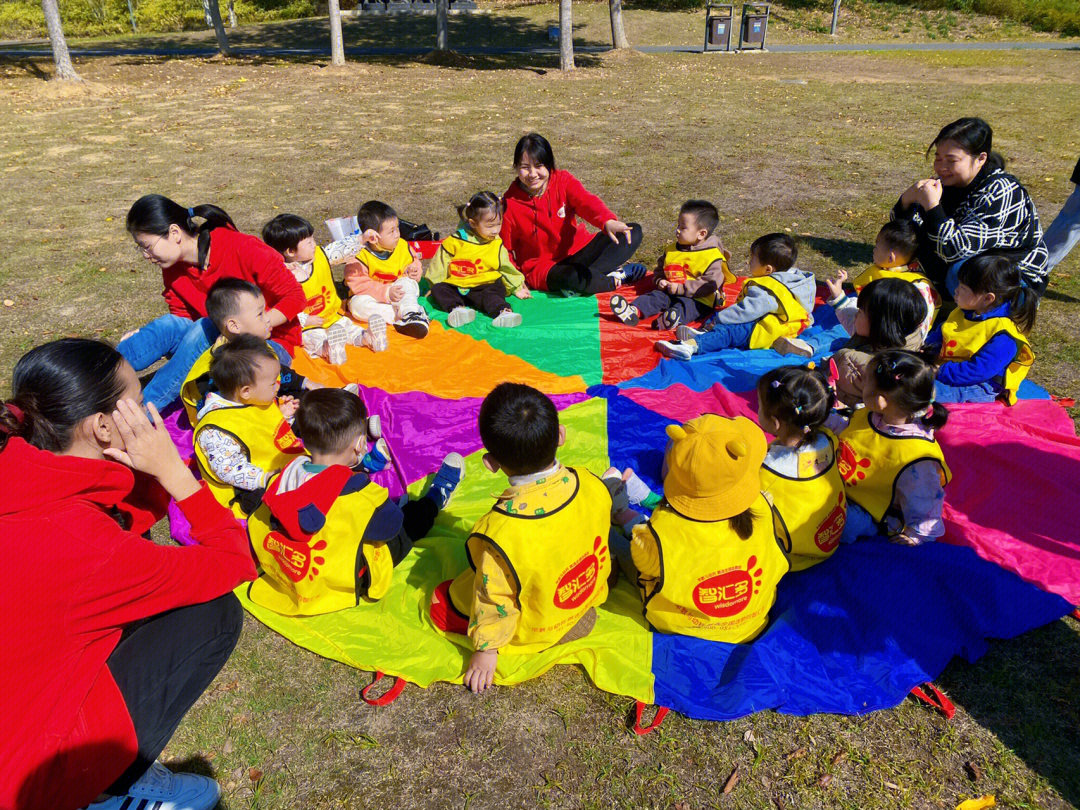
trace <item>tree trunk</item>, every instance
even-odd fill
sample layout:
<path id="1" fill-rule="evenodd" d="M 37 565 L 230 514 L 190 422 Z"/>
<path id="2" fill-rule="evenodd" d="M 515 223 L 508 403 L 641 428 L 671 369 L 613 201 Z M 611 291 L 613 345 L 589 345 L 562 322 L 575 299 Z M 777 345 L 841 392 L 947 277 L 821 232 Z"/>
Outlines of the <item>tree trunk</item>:
<path id="1" fill-rule="evenodd" d="M 841 4 L 841 0 L 834 0 L 833 5 L 833 13 L 831 27 L 831 35 L 835 36 L 837 34 L 839 10 Z"/>
<path id="2" fill-rule="evenodd" d="M 436 0 L 436 49 L 440 51 L 445 51 L 448 47 L 448 6 L 449 0 Z"/>
<path id="3" fill-rule="evenodd" d="M 204 12 L 208 19 L 209 19 L 214 30 L 220 52 L 224 56 L 231 56 L 230 48 L 229 44 L 220 13 L 219 3 L 218 0 L 202 0 Z"/>
<path id="4" fill-rule="evenodd" d="M 134 0 L 127 0 L 127 3 L 129 11 L 130 22 L 133 33 L 137 33 L 137 23 L 135 9 Z"/>
<path id="5" fill-rule="evenodd" d="M 630 44 L 625 33 L 622 14 L 622 0 L 609 0 L 609 10 L 612 32 L 613 49 L 630 49 Z"/>
<path id="6" fill-rule="evenodd" d="M 235 11 L 235 4 L 234 0 L 228 0 L 228 10 L 229 24 L 230 28 L 236 28 L 238 24 L 237 17 Z"/>
<path id="7" fill-rule="evenodd" d="M 560 54 L 560 70 L 569 71 L 575 69 L 572 23 L 572 0 L 560 0 L 559 7 L 559 32 Z"/>
<path id="8" fill-rule="evenodd" d="M 331 60 L 333 65 L 344 65 L 345 61 L 343 43 L 342 23 L 339 0 L 328 0 L 331 49 Z"/>
<path id="9" fill-rule="evenodd" d="M 42 5 L 54 58 L 56 69 L 56 78 L 62 80 L 81 81 L 81 78 L 74 69 L 67 44 L 63 33 L 57 0 L 42 0 Z"/>

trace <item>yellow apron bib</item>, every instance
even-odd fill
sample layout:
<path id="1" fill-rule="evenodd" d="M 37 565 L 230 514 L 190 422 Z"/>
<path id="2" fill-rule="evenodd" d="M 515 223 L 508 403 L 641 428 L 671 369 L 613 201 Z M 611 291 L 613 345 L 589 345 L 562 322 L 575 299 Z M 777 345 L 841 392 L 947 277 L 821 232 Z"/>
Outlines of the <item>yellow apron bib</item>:
<path id="1" fill-rule="evenodd" d="M 751 334 L 748 349 L 769 349 L 779 337 L 795 337 L 810 324 L 808 312 L 785 285 L 770 276 L 748 279 L 739 295 L 739 301 L 746 295 L 746 290 L 753 286 L 761 287 L 771 294 L 777 301 L 777 309 L 757 321 Z"/>
<path id="2" fill-rule="evenodd" d="M 730 272 L 726 259 L 719 248 L 714 247 L 703 250 L 679 250 L 677 244 L 673 243 L 666 248 L 663 260 L 663 271 L 665 279 L 673 283 L 683 284 L 689 279 L 699 278 L 716 261 L 721 261 L 723 268 L 723 280 L 720 289 L 711 294 L 694 298 L 699 302 L 707 306 L 715 306 L 718 301 L 722 304 L 724 300 L 723 285 L 735 282 L 735 276 Z"/>
<path id="3" fill-rule="evenodd" d="M 296 490 L 279 495 L 280 473 L 270 481 L 262 504 L 249 517 L 247 526 L 252 548 L 262 569 L 261 577 L 249 586 L 248 595 L 252 602 L 284 615 L 317 615 L 357 606 L 363 599 L 376 600 L 385 595 L 393 577 L 393 561 L 385 543 L 360 543 L 374 511 L 387 500 L 388 491 L 345 467 L 332 467 L 321 472 Z M 357 477 L 368 482 L 361 488 L 348 492 Z M 362 589 L 361 578 L 365 568 L 371 578 L 368 587 Z"/>
<path id="4" fill-rule="evenodd" d="M 643 593 L 645 617 L 655 630 L 732 643 L 750 641 L 766 626 L 769 611 L 775 600 L 777 584 L 789 568 L 789 563 L 774 534 L 771 508 L 764 496 L 759 496 L 752 506 L 755 517 L 751 538 L 743 540 L 731 529 L 730 521 L 702 522 L 684 518 L 664 503 L 654 511 L 648 525 L 656 538 L 660 560 L 661 578 L 647 595 Z"/>
<path id="5" fill-rule="evenodd" d="M 940 296 L 933 284 L 924 274 L 906 267 L 889 269 L 880 267 L 876 265 L 871 265 L 852 282 L 857 293 L 874 280 L 893 278 L 907 281 L 917 285 L 922 284 L 929 291 L 933 306 L 933 310 L 931 314 L 931 321 L 937 317 L 941 302 Z"/>
<path id="6" fill-rule="evenodd" d="M 446 282 L 460 288 L 470 288 L 488 284 L 501 278 L 501 274 L 499 270 L 502 245 L 501 239 L 497 237 L 486 243 L 480 244 L 463 239 L 455 235 L 446 237 L 440 246 L 448 255 Z"/>
<path id="7" fill-rule="evenodd" d="M 518 653 L 539 652 L 557 643 L 588 611 L 606 601 L 611 562 L 607 539 L 610 526 L 611 497 L 607 488 L 596 476 L 567 467 L 559 470 L 550 479 L 525 488 L 516 501 L 500 502 L 476 523 L 466 545 L 470 568 L 457 577 L 450 586 L 450 600 L 459 613 L 468 616 L 471 612 L 475 574 L 474 556 L 485 542 L 499 551 L 509 566 L 517 588 L 520 613 L 515 634 L 503 651 Z M 528 493 L 544 487 L 566 488 L 567 498 L 559 508 L 540 515 L 529 511 Z"/>
<path id="8" fill-rule="evenodd" d="M 190 422 L 193 427 L 197 424 L 197 413 L 205 398 L 205 391 L 201 386 L 209 383 L 209 369 L 213 358 L 212 351 L 225 342 L 225 338 L 219 338 L 212 347 L 201 354 L 187 375 L 181 389 L 181 400 Z"/>
<path id="9" fill-rule="evenodd" d="M 392 283 L 402 276 L 405 269 L 414 261 L 407 242 L 400 238 L 395 248 L 385 259 L 378 256 L 367 247 L 362 248 L 355 257 L 367 267 L 370 277 L 385 283 Z"/>
<path id="10" fill-rule="evenodd" d="M 825 431 L 828 437 L 832 459 L 827 468 L 813 477 L 791 478 L 780 474 L 763 465 L 760 472 L 761 488 L 775 509 L 780 537 L 791 550 L 791 571 L 803 570 L 831 556 L 838 546 L 845 525 L 846 505 L 844 486 L 837 464 L 837 439 L 831 432 Z"/>
<path id="11" fill-rule="evenodd" d="M 307 299 L 304 312 L 308 315 L 321 317 L 323 321 L 321 325 L 304 327 L 305 331 L 314 328 L 327 328 L 341 318 L 342 302 L 336 291 L 329 261 L 321 247 L 316 247 L 311 276 L 300 285 Z"/>
<path id="12" fill-rule="evenodd" d="M 962 310 L 956 308 L 942 324 L 942 347 L 941 356 L 943 360 L 956 362 L 969 360 L 988 342 L 999 333 L 1008 333 L 1016 343 L 1017 351 L 1012 362 L 1008 365 L 1001 382 L 1008 405 L 1015 405 L 1017 389 L 1035 360 L 1027 338 L 1017 328 L 1014 322 L 1006 317 L 996 317 L 978 321 L 967 320 Z"/>
<path id="13" fill-rule="evenodd" d="M 905 437 L 889 436 L 878 431 L 870 421 L 868 408 L 855 411 L 848 425 L 840 434 L 838 469 L 845 484 L 847 497 L 867 511 L 879 524 L 883 521 L 895 498 L 895 483 L 902 472 L 912 464 L 927 459 L 934 460 L 940 465 L 943 485 L 951 479 L 951 474 L 938 441 L 915 436 Z"/>
<path id="14" fill-rule="evenodd" d="M 243 446 L 246 455 L 252 464 L 267 472 L 273 472 L 282 469 L 299 454 L 303 453 L 303 447 L 275 403 L 265 407 L 239 405 L 219 408 L 205 414 L 197 427 L 193 438 L 196 456 L 202 476 L 219 503 L 231 509 L 236 517 L 244 519 L 248 516 L 237 500 L 234 488 L 215 476 L 199 443 L 199 434 L 209 426 L 229 434 Z"/>

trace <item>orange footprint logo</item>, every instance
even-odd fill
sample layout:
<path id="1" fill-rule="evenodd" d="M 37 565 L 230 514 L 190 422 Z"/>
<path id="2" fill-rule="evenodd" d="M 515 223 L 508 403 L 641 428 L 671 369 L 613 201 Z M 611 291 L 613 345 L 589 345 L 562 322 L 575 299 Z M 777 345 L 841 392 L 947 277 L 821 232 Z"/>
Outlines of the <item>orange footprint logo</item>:
<path id="1" fill-rule="evenodd" d="M 594 541 L 593 553 L 583 556 L 563 573 L 556 587 L 553 602 L 558 609 L 574 610 L 585 604 L 594 592 L 597 583 L 601 562 L 607 563 L 608 547 L 598 535 Z"/>
<path id="2" fill-rule="evenodd" d="M 324 550 L 327 546 L 326 541 L 320 540 L 309 547 L 306 543 L 297 542 L 277 532 L 269 532 L 263 540 L 264 549 L 277 561 L 282 572 L 292 581 L 298 583 L 304 579 L 313 580 L 320 573 L 318 566 L 325 565 L 325 558 L 315 553 Z"/>
<path id="3" fill-rule="evenodd" d="M 848 443 L 841 441 L 839 451 L 838 470 L 845 484 L 855 485 L 866 477 L 866 471 L 871 465 L 870 459 L 864 459 L 859 457 Z"/>
<path id="4" fill-rule="evenodd" d="M 694 588 L 693 597 L 694 603 L 703 614 L 716 618 L 726 618 L 736 615 L 744 610 L 749 603 L 751 598 L 760 588 L 763 569 L 757 566 L 756 556 L 750 556 L 744 569 L 738 569 L 713 576 L 698 583 Z"/>
<path id="5" fill-rule="evenodd" d="M 838 546 L 846 521 L 845 494 L 841 491 L 838 495 L 837 505 L 829 513 L 819 526 L 814 536 L 815 545 L 823 552 L 830 553 Z"/>
<path id="6" fill-rule="evenodd" d="M 942 357 L 952 357 L 956 356 L 956 349 L 958 345 L 958 341 L 954 340 L 950 340 L 942 347 Z"/>

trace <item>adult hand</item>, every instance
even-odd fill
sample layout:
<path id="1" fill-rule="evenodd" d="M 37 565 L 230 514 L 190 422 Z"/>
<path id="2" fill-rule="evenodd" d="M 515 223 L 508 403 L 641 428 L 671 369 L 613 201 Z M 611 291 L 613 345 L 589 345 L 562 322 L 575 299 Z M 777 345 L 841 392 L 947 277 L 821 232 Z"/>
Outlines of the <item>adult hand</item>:
<path id="1" fill-rule="evenodd" d="M 618 243 L 618 234 L 625 234 L 627 243 L 630 243 L 631 231 L 630 226 L 620 220 L 612 219 L 604 223 L 603 230 L 613 242 Z"/>
<path id="2" fill-rule="evenodd" d="M 533 297 L 531 292 L 527 287 L 522 286 L 514 292 L 515 297 L 522 299 L 527 299 Z"/>
<path id="3" fill-rule="evenodd" d="M 932 179 L 920 183 L 916 193 L 916 202 L 922 206 L 925 210 L 930 210 L 939 205 L 942 195 L 942 188 L 940 180 L 936 179 Z"/>
<path id="4" fill-rule="evenodd" d="M 396 303 L 401 301 L 404 296 L 404 290 L 400 287 L 392 286 L 389 290 L 387 295 L 389 303 Z"/>
<path id="5" fill-rule="evenodd" d="M 174 499 L 183 500 L 198 491 L 199 484 L 183 462 L 153 403 L 147 406 L 150 417 L 134 399 L 121 399 L 112 414 L 112 419 L 123 445 L 123 449 L 110 447 L 102 451 L 105 457 L 124 464 L 134 470 L 148 474 L 157 480 Z"/>
<path id="6" fill-rule="evenodd" d="M 482 693 L 492 685 L 494 673 L 497 665 L 498 650 L 480 650 L 473 652 L 464 676 L 464 684 L 474 693 Z"/>

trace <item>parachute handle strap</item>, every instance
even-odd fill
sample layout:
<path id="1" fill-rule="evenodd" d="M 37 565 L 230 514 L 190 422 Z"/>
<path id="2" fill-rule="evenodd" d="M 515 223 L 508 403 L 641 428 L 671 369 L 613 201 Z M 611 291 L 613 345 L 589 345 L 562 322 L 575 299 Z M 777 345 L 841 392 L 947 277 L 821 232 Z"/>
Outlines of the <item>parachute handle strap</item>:
<path id="1" fill-rule="evenodd" d="M 641 725 L 643 714 L 647 704 L 639 700 L 636 703 L 634 724 L 632 730 L 637 735 L 644 735 L 649 733 L 659 727 L 669 712 L 669 708 L 657 705 L 655 714 L 650 724 L 644 727 Z"/>
<path id="2" fill-rule="evenodd" d="M 374 678 L 371 683 L 360 691 L 360 696 L 363 701 L 369 705 L 379 707 L 386 706 L 393 702 L 401 695 L 405 688 L 407 682 L 402 677 L 396 677 L 393 683 L 386 692 L 376 697 L 369 697 L 369 693 L 384 677 L 388 677 L 382 671 L 377 671 Z"/>
<path id="3" fill-rule="evenodd" d="M 927 682 L 914 688 L 909 693 L 914 697 L 942 713 L 946 719 L 951 719 L 955 714 L 956 710 L 954 705 L 932 682 Z"/>

